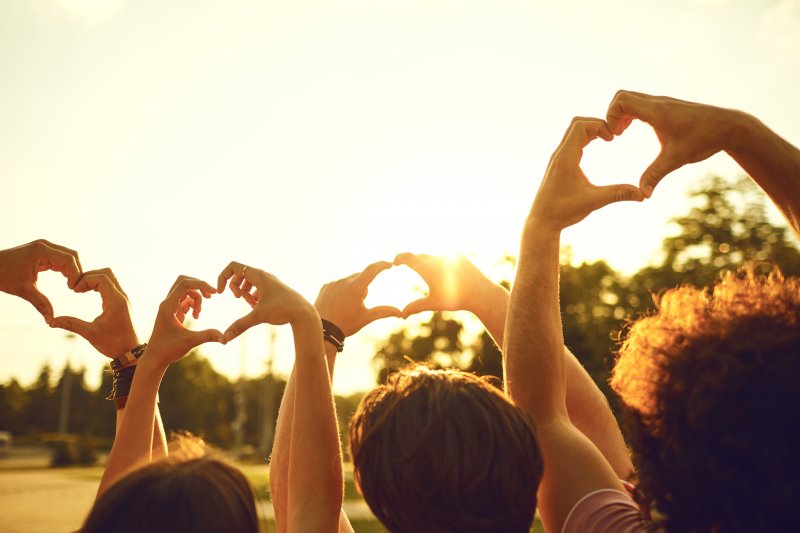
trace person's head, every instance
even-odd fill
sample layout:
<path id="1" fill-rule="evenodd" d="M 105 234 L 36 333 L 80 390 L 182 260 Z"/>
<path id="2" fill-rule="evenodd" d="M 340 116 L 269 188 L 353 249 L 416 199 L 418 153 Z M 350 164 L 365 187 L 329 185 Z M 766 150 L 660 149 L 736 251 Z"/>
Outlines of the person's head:
<path id="1" fill-rule="evenodd" d="M 643 493 L 663 519 L 668 531 L 779 531 L 800 524 L 800 434 L 797 429 L 800 424 L 800 279 L 783 279 L 779 272 L 759 276 L 751 270 L 725 274 L 711 290 L 680 286 L 661 295 L 656 314 L 642 318 L 632 326 L 622 346 L 611 383 L 623 403 Z"/>
<path id="2" fill-rule="evenodd" d="M 121 533 L 147 532 L 195 533 L 229 531 L 258 533 L 259 529 L 255 505 L 255 494 L 249 482 L 242 472 L 217 455 L 208 453 L 200 440 L 181 437 L 170 446 L 174 449 L 167 457 L 134 471 L 113 485 L 98 499 L 81 529 L 82 533 L 115 531 Z"/>
<path id="3" fill-rule="evenodd" d="M 371 510 L 392 533 L 431 531 L 469 531 L 528 532 L 532 522 L 536 506 L 536 493 L 542 472 L 542 465 L 530 416 L 485 380 L 468 373 L 450 370 L 432 370 L 422 366 L 410 366 L 390 375 L 386 384 L 373 390 L 363 398 L 350 424 L 350 443 L 356 480 Z"/>

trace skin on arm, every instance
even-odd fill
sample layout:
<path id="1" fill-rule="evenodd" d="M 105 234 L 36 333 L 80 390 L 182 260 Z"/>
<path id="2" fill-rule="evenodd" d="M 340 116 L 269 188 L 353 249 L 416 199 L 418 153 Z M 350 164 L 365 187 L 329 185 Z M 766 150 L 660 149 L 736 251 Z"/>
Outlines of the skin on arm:
<path id="1" fill-rule="evenodd" d="M 661 143 L 661 152 L 640 178 L 640 187 L 645 196 L 649 197 L 662 178 L 667 174 L 687 164 L 701 161 L 720 151 L 726 151 L 753 178 L 780 210 L 795 233 L 800 236 L 800 151 L 768 128 L 756 118 L 740 111 L 629 91 L 619 91 L 610 104 L 607 115 L 608 128 L 616 135 L 620 135 L 634 119 L 642 120 L 653 127 Z"/>
<path id="2" fill-rule="evenodd" d="M 515 402 L 532 413 L 536 424 L 537 438 L 545 466 L 539 492 L 539 509 L 547 531 L 560 531 L 569 512 L 581 498 L 593 491 L 604 488 L 622 490 L 622 485 L 608 461 L 593 443 L 571 422 L 567 408 L 567 382 L 558 287 L 560 233 L 562 229 L 580 221 L 593 211 L 615 201 L 644 199 L 641 192 L 631 185 L 593 186 L 579 167 L 584 146 L 598 137 L 611 141 L 613 137 L 603 120 L 576 118 L 572 123 L 561 143 L 551 159 L 523 231 L 517 276 L 511 296 L 506 327 L 505 365 L 507 390 Z"/>
<path id="3" fill-rule="evenodd" d="M 270 480 L 279 531 L 331 531 L 339 528 L 343 495 L 343 480 L 341 450 L 330 377 L 330 362 L 326 357 L 320 317 L 316 309 L 298 294 L 267 273 L 232 262 L 218 279 L 218 290 L 223 290 L 229 278 L 232 291 L 245 299 L 254 308 L 250 313 L 233 324 L 226 333 L 227 340 L 258 323 L 290 324 L 294 335 L 296 356 L 294 368 L 281 406 L 271 467 Z"/>
<path id="4" fill-rule="evenodd" d="M 186 315 L 190 310 L 195 318 L 199 317 L 203 300 L 216 292 L 209 284 L 197 279 L 180 276 L 160 306 L 148 346 L 138 363 L 131 387 L 130 393 L 98 491 L 98 497 L 117 481 L 133 470 L 151 461 L 155 457 L 165 453 L 165 445 L 156 402 L 159 387 L 167 368 L 197 346 L 207 342 L 224 342 L 222 333 L 216 330 L 190 331 L 183 326 Z"/>
<path id="5" fill-rule="evenodd" d="M 405 265 L 418 273 L 429 287 L 428 295 L 407 305 L 403 312 L 404 316 L 425 311 L 469 311 L 479 318 L 497 344 L 502 348 L 504 341 L 504 331 L 509 301 L 509 292 L 503 287 L 491 281 L 462 254 L 453 259 L 422 254 L 402 253 L 395 258 L 395 265 Z M 565 347 L 567 390 L 566 394 L 567 410 L 573 424 L 596 445 L 611 464 L 620 479 L 629 479 L 633 472 L 633 466 L 621 431 L 605 397 L 574 355 Z"/>
<path id="6" fill-rule="evenodd" d="M 41 239 L 30 243 L 10 249 L 0 251 L 0 291 L 17 296 L 31 303 L 42 315 L 48 324 L 53 320 L 53 311 L 52 304 L 37 288 L 38 273 L 43 271 L 50 270 L 62 273 L 67 279 L 68 288 L 73 289 L 83 273 L 77 252 L 63 246 Z"/>
<path id="7" fill-rule="evenodd" d="M 314 306 L 321 317 L 337 325 L 346 336 L 352 335 L 371 322 L 385 317 L 401 317 L 401 311 L 391 306 L 381 306 L 370 309 L 365 308 L 364 301 L 369 285 L 379 273 L 391 267 L 391 262 L 378 262 L 368 266 L 364 271 L 327 284 L 321 289 Z M 294 370 L 288 381 L 280 407 L 270 466 L 270 489 L 278 531 L 286 531 L 288 522 L 288 479 L 289 460 L 292 447 L 292 426 L 297 390 Z M 329 374 L 332 380 L 337 353 L 336 347 L 326 341 L 324 345 Z M 346 516 L 341 510 L 339 524 L 339 531 L 353 531 Z"/>
<path id="8" fill-rule="evenodd" d="M 100 293 L 102 304 L 102 313 L 90 323 L 71 316 L 61 316 L 51 319 L 51 327 L 61 328 L 81 336 L 101 353 L 113 360 L 141 344 L 131 321 L 129 299 L 113 272 L 107 268 L 85 272 L 73 288 L 74 292 L 83 293 L 94 291 Z M 166 441 L 160 415 L 157 411 L 154 427 L 153 452 L 155 456 L 166 456 Z M 119 430 L 124 415 L 125 407 L 116 410 L 116 431 Z"/>

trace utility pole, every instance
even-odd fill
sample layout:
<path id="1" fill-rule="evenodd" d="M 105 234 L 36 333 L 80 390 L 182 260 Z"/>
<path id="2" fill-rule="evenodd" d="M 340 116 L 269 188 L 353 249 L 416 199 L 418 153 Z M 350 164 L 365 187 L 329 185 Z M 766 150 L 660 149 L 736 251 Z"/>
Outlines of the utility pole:
<path id="1" fill-rule="evenodd" d="M 240 373 L 234 398 L 236 409 L 236 416 L 232 424 L 234 431 L 234 447 L 236 456 L 241 459 L 243 455 L 244 435 L 245 423 L 247 419 L 244 388 L 245 386 L 244 380 L 246 365 L 246 335 L 239 336 L 240 342 Z"/>
<path id="2" fill-rule="evenodd" d="M 59 422 L 59 433 L 61 439 L 65 439 L 68 429 L 71 395 L 72 381 L 73 377 L 71 369 L 71 361 L 72 342 L 75 338 L 75 334 L 68 332 L 65 336 L 68 342 L 67 356 L 64 371 L 62 378 L 62 389 Z"/>
<path id="3" fill-rule="evenodd" d="M 275 383 L 273 375 L 273 367 L 277 334 L 277 328 L 272 325 L 269 329 L 269 340 L 265 363 L 266 367 L 266 375 L 263 384 L 263 389 L 261 393 L 261 436 L 259 450 L 262 456 L 266 457 L 270 454 L 273 443 L 275 431 L 274 419 L 275 401 Z"/>

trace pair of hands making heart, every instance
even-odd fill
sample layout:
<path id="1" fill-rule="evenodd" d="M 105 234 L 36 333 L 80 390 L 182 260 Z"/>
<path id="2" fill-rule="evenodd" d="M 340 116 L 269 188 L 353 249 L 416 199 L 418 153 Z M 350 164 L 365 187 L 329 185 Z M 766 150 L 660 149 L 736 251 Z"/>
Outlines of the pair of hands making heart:
<path id="1" fill-rule="evenodd" d="M 651 196 L 658 183 L 668 174 L 686 165 L 704 160 L 722 150 L 729 151 L 741 126 L 747 122 L 747 115 L 741 112 L 669 98 L 628 91 L 619 91 L 611 101 L 605 120 L 597 118 L 575 117 L 552 157 L 533 206 L 529 219 L 536 221 L 539 226 L 560 230 L 580 221 L 593 211 L 611 203 L 622 201 L 641 201 Z M 625 184 L 598 186 L 592 185 L 579 167 L 584 147 L 597 138 L 609 141 L 623 133 L 635 118 L 647 123 L 654 129 L 662 147 L 655 160 L 641 175 L 638 187 Z"/>

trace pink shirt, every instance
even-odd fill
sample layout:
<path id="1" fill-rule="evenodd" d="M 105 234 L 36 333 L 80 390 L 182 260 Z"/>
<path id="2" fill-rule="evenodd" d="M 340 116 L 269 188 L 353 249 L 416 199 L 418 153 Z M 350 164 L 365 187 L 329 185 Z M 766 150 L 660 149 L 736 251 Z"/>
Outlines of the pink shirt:
<path id="1" fill-rule="evenodd" d="M 628 494 L 614 489 L 601 489 L 588 494 L 576 503 L 568 515 L 562 529 L 562 533 L 658 533 L 662 531 L 656 526 Z"/>

